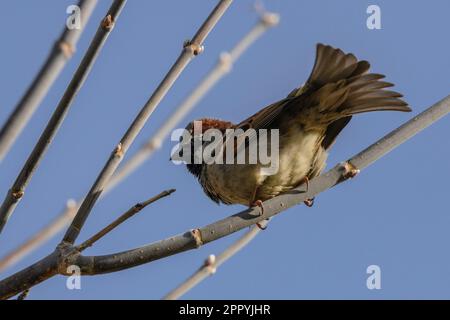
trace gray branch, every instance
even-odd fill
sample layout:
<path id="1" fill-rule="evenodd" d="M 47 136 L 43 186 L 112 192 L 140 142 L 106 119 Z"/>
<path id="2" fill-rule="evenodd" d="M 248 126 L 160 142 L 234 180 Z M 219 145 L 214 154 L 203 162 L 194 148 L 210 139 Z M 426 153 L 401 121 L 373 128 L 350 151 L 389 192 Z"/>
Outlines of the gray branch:
<path id="1" fill-rule="evenodd" d="M 66 274 L 66 266 L 71 265 L 78 265 L 84 275 L 93 275 L 113 272 L 126 269 L 199 247 L 267 219 L 320 193 L 344 181 L 354 173 L 366 167 L 425 128 L 438 120 L 450 112 L 450 95 L 390 133 L 346 162 L 340 164 L 324 174 L 310 181 L 308 190 L 303 186 L 264 202 L 264 214 L 260 214 L 259 208 L 248 209 L 206 226 L 134 249 L 109 255 L 97 256 L 83 256 L 73 246 L 62 243 L 53 253 L 31 266 L 5 279 L 0 282 L 0 299 L 7 299 L 57 274 Z"/>
<path id="2" fill-rule="evenodd" d="M 77 94 L 81 88 L 112 29 L 122 9 L 127 0 L 115 0 L 111 6 L 106 16 L 102 21 L 93 39 L 72 79 L 58 105 L 48 123 L 18 176 L 12 186 L 8 191 L 6 196 L 0 208 L 0 233 L 22 197 L 23 197 L 26 187 L 61 125 L 65 118 L 69 109 Z"/>
<path id="3" fill-rule="evenodd" d="M 1 162 L 36 110 L 75 51 L 77 43 L 97 3 L 97 0 L 80 0 L 78 6 L 82 15 L 81 20 L 81 29 L 69 29 L 65 27 L 59 38 L 55 43 L 52 50 L 38 73 L 26 92 L 8 118 L 0 131 L 0 162 Z"/>
<path id="4" fill-rule="evenodd" d="M 68 229 L 63 239 L 63 243 L 73 244 L 91 211 L 93 207 L 119 165 L 123 157 L 137 136 L 144 126 L 148 119 L 193 57 L 199 54 L 203 51 L 203 43 L 207 36 L 231 4 L 232 0 L 221 0 L 197 32 L 191 41 L 187 41 L 184 45 L 182 52 L 174 64 L 137 116 L 122 138 L 117 146 L 110 156 L 82 203 L 74 219 Z"/>

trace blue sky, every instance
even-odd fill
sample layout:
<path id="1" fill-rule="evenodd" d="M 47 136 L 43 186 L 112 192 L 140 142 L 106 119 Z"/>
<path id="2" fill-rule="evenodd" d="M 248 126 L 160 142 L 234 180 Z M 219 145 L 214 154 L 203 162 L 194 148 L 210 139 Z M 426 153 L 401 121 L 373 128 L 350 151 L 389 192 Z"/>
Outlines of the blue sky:
<path id="1" fill-rule="evenodd" d="M 392 298 L 450 298 L 450 257 L 448 251 L 450 219 L 447 199 L 450 176 L 449 117 L 440 121 L 380 160 L 352 180 L 318 196 L 314 207 L 297 206 L 276 217 L 267 230 L 258 236 L 253 243 L 220 268 L 217 273 L 187 294 L 186 299 L 273 299 L 348 298 L 369 299 Z M 312 67 L 317 41 L 333 45 L 371 62 L 373 71 L 385 74 L 411 105 L 414 114 L 384 112 L 358 115 L 339 137 L 330 155 L 329 166 L 348 158 L 413 116 L 450 93 L 450 44 L 448 40 L 450 1 L 440 0 L 427 2 L 395 1 L 325 1 L 265 0 L 266 7 L 281 14 L 281 25 L 262 36 L 235 65 L 232 72 L 214 88 L 180 126 L 195 118 L 211 116 L 237 122 L 285 95 L 305 81 Z M 29 186 L 24 198 L 0 237 L 0 257 L 15 247 L 59 214 L 68 198 L 79 198 L 85 195 L 115 145 L 178 55 L 183 41 L 191 37 L 214 6 L 215 1 L 141 1 L 129 0 L 102 53 Z M 205 196 L 194 178 L 183 168 L 167 161 L 173 143 L 166 141 L 163 148 L 141 168 L 96 205 L 80 236 L 80 241 L 97 231 L 133 204 L 168 188 L 177 188 L 176 194 L 153 205 L 89 249 L 86 254 L 105 254 L 132 248 L 210 223 L 241 210 L 241 206 L 218 206 Z M 0 19 L 2 46 L 0 64 L 0 123 L 7 117 L 42 64 L 66 17 L 65 8 L 75 1 L 43 1 L 18 0 L 3 3 Z M 82 290 L 66 290 L 65 278 L 58 276 L 32 289 L 29 299 L 119 299 L 159 299 L 191 274 L 210 253 L 217 254 L 238 237 L 240 233 L 195 250 L 118 273 L 82 278 Z M 216 62 L 220 52 L 231 48 L 256 22 L 257 17 L 252 8 L 253 1 L 235 1 L 206 41 L 205 52 L 191 63 L 153 115 L 129 151 L 128 157 L 151 135 Z M 15 178 L 59 100 L 110 1 L 101 0 L 78 46 L 78 50 L 7 157 L 0 165 L 0 192 L 2 197 Z M 6 276 L 48 254 L 63 236 L 59 235 L 1 276 Z M 382 30 L 368 30 L 366 9 L 371 4 L 380 5 L 382 15 Z M 370 264 L 381 267 L 381 290 L 368 290 L 366 269 Z"/>

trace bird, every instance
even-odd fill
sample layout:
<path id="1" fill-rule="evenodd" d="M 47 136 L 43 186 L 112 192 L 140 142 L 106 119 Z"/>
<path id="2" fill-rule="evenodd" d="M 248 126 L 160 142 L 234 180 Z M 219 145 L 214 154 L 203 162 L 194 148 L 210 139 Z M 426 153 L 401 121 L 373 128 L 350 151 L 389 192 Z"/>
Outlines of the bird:
<path id="1" fill-rule="evenodd" d="M 387 90 L 395 84 L 384 81 L 385 75 L 369 72 L 370 62 L 363 60 L 359 60 L 351 53 L 345 53 L 340 49 L 319 43 L 316 47 L 315 62 L 310 75 L 305 84 L 291 91 L 287 97 L 269 105 L 238 124 L 213 118 L 203 118 L 189 123 L 185 128 L 190 134 L 190 139 L 184 142 L 193 152 L 195 138 L 202 139 L 202 135 L 209 129 L 215 129 L 224 134 L 228 129 L 256 130 L 265 129 L 269 130 L 278 129 L 279 136 L 278 147 L 278 170 L 275 174 L 267 175 L 261 170 L 262 164 L 258 163 L 233 164 L 221 163 L 208 163 L 204 161 L 187 161 L 187 170 L 197 178 L 207 196 L 216 203 L 245 205 L 250 207 L 259 206 L 263 210 L 263 202 L 306 183 L 324 170 L 329 152 L 337 137 L 356 114 L 375 111 L 395 111 L 410 112 L 411 109 L 398 92 Z M 195 136 L 194 123 L 201 123 L 201 132 Z M 313 198 L 304 203 L 311 206 Z M 202 146 L 208 145 L 208 141 L 202 141 Z"/>

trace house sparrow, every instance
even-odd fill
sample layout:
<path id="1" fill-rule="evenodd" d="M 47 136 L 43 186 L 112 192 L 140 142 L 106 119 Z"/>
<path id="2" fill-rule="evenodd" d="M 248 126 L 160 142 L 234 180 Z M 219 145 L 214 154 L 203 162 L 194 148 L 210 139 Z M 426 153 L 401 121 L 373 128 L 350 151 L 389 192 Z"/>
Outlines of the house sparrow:
<path id="1" fill-rule="evenodd" d="M 192 138 L 187 142 L 193 150 L 194 140 L 211 128 L 217 129 L 224 133 L 228 129 L 279 129 L 279 155 L 278 170 L 275 174 L 267 175 L 261 171 L 262 164 L 248 164 L 192 163 L 187 163 L 187 168 L 199 181 L 208 197 L 217 203 L 232 204 L 255 205 L 262 206 L 262 202 L 294 188 L 319 175 L 325 167 L 328 151 L 341 131 L 350 121 L 353 115 L 364 112 L 389 110 L 409 112 L 411 110 L 405 102 L 400 99 L 403 95 L 385 89 L 394 85 L 380 80 L 385 77 L 380 74 L 369 73 L 370 64 L 366 61 L 360 61 L 352 54 L 345 54 L 342 50 L 318 43 L 315 62 L 311 75 L 303 86 L 294 90 L 285 98 L 266 107 L 247 119 L 236 125 L 229 122 L 206 118 L 198 120 L 202 127 L 200 134 L 194 132 L 194 121 L 186 127 Z M 204 147 L 209 142 L 201 142 Z"/>

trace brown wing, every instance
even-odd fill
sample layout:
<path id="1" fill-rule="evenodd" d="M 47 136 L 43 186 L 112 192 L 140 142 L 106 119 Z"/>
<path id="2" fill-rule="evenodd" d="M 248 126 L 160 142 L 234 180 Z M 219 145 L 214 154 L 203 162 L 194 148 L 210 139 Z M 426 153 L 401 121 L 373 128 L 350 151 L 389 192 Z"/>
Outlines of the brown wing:
<path id="1" fill-rule="evenodd" d="M 288 102 L 292 100 L 292 98 L 285 98 L 266 107 L 259 111 L 255 114 L 244 120 L 235 127 L 245 130 L 252 128 L 256 130 L 269 127 L 270 125 L 279 115 Z"/>
<path id="2" fill-rule="evenodd" d="M 336 138 L 339 134 L 345 127 L 350 121 L 352 117 L 348 116 L 340 119 L 333 122 L 329 125 L 328 126 L 325 133 L 325 136 L 322 142 L 322 147 L 326 150 L 330 148 L 333 144 Z"/>

